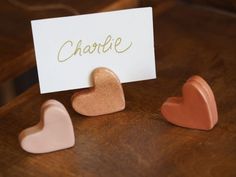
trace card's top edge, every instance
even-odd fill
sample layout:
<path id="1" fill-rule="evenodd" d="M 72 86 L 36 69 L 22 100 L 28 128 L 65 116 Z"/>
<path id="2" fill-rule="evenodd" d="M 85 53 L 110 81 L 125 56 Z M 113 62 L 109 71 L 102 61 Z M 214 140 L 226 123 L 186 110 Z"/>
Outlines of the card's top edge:
<path id="1" fill-rule="evenodd" d="M 83 15 L 83 17 L 87 16 L 96 15 L 109 14 L 116 13 L 128 11 L 135 11 L 143 9 L 144 10 L 150 10 L 152 13 L 152 7 L 141 7 L 139 8 L 133 8 L 127 9 L 117 10 L 104 12 L 100 12 L 85 14 L 77 15 L 67 16 L 57 17 L 51 18 L 37 19 L 31 20 L 31 23 L 42 21 L 54 20 L 64 18 L 62 19 L 69 18 L 82 17 Z"/>

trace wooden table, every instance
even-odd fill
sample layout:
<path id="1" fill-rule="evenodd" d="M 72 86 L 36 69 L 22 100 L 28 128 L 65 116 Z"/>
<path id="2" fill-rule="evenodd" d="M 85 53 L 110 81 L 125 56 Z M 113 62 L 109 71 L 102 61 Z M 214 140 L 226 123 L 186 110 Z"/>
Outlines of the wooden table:
<path id="1" fill-rule="evenodd" d="M 71 108 L 70 99 L 72 91 L 41 95 L 37 84 L 11 102 L 0 109 L 0 176 L 6 177 L 39 176 L 50 177 L 59 176 L 100 177 L 209 177 L 236 177 L 236 69 L 236 15 L 183 3 L 176 3 L 172 6 L 164 6 L 165 12 L 157 5 L 154 9 L 156 55 L 157 65 L 157 79 L 153 80 L 123 84 L 127 106 L 124 111 L 113 114 L 89 118 L 78 114 Z M 211 86 L 215 94 L 219 113 L 219 123 L 212 131 L 203 131 L 193 130 L 177 127 L 165 121 L 160 112 L 160 106 L 167 97 L 181 94 L 181 88 L 186 79 L 194 74 L 198 74 L 206 79 Z M 25 152 L 20 148 L 17 136 L 21 130 L 38 122 L 40 106 L 45 101 L 52 98 L 61 101 L 69 111 L 73 122 L 76 139 L 75 147 L 66 150 L 40 155 L 35 155 Z"/>

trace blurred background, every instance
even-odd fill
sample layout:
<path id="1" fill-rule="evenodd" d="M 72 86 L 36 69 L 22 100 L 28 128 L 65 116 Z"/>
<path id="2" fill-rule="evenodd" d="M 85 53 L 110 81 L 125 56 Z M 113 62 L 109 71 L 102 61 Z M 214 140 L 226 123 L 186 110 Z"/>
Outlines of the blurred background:
<path id="1" fill-rule="evenodd" d="M 232 16 L 236 16 L 236 0 L 104 0 L 100 1 L 94 0 L 43 0 L 36 1 L 26 0 L 7 0 L 0 2 L 0 19 L 1 23 L 0 28 L 0 93 L 0 106 L 4 105 L 15 97 L 24 92 L 32 86 L 38 83 L 37 71 L 36 67 L 31 30 L 30 21 L 34 19 L 57 17 L 82 14 L 99 12 L 138 7 L 151 6 L 155 8 L 155 13 L 163 13 L 167 8 L 169 9 L 177 3 L 193 4 L 194 6 L 216 11 L 223 14 L 227 14 Z M 154 19 L 157 24 L 159 19 Z M 203 16 L 202 20 L 205 20 Z"/>

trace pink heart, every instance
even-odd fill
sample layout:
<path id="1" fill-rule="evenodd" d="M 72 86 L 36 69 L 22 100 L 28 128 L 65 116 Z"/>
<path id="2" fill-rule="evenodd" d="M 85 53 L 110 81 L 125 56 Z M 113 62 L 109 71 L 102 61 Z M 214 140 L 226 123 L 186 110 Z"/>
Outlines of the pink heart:
<path id="1" fill-rule="evenodd" d="M 164 117 L 170 122 L 176 125 L 184 127 L 189 128 L 204 130 L 208 130 L 213 128 L 218 121 L 218 117 L 215 99 L 212 91 L 210 87 L 205 80 L 198 76 L 192 76 L 184 85 L 182 91 L 184 97 L 172 97 L 167 99 L 163 104 L 161 108 L 161 111 Z"/>
<path id="2" fill-rule="evenodd" d="M 25 151 L 33 153 L 45 153 L 59 150 L 71 147 L 75 144 L 75 140 L 73 126 L 69 115 L 67 111 L 63 105 L 59 102 L 55 100 L 48 100 L 42 105 L 41 109 L 41 113 L 40 122 L 34 126 L 26 129 L 21 132 L 19 136 L 20 145 Z"/>
<path id="3" fill-rule="evenodd" d="M 72 106 L 76 112 L 88 116 L 95 116 L 112 113 L 123 110 L 125 107 L 125 100 L 122 86 L 117 76 L 110 70 L 106 68 L 98 68 L 93 71 L 92 76 L 94 87 L 92 88 L 83 90 L 76 93 L 72 96 Z"/>

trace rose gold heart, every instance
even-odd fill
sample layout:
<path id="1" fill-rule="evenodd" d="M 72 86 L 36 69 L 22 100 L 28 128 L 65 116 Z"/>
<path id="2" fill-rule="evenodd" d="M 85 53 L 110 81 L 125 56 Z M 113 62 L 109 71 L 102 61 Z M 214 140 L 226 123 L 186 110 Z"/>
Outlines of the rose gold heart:
<path id="1" fill-rule="evenodd" d="M 95 116 L 112 113 L 123 110 L 125 107 L 125 101 L 123 89 L 121 84 L 117 76 L 110 70 L 106 68 L 98 68 L 93 71 L 92 75 L 92 79 L 94 84 L 93 88 L 83 90 L 76 93 L 72 96 L 72 106 L 76 112 L 77 112 L 83 115 L 90 116 Z"/>
<path id="2" fill-rule="evenodd" d="M 59 102 L 55 100 L 48 100 L 42 105 L 41 110 L 41 115 L 40 122 L 34 126 L 26 129 L 21 132 L 19 136 L 19 139 L 21 146 L 25 151 L 33 153 L 45 153 L 59 150 L 71 147 L 74 145 L 75 141 L 74 133 L 72 123 L 69 115 L 64 106 Z"/>
<path id="3" fill-rule="evenodd" d="M 183 97 L 176 97 L 168 98 L 166 102 L 165 101 L 161 108 L 161 111 L 164 117 L 170 122 L 176 125 L 184 127 L 196 129 L 207 130 L 212 129 L 217 122 L 218 117 L 217 116 L 217 112 L 214 108 L 215 100 L 213 94 L 208 94 L 212 91 L 206 82 L 199 81 L 199 79 L 196 79 L 196 75 L 187 81 L 184 85 L 182 90 L 183 94 Z"/>

